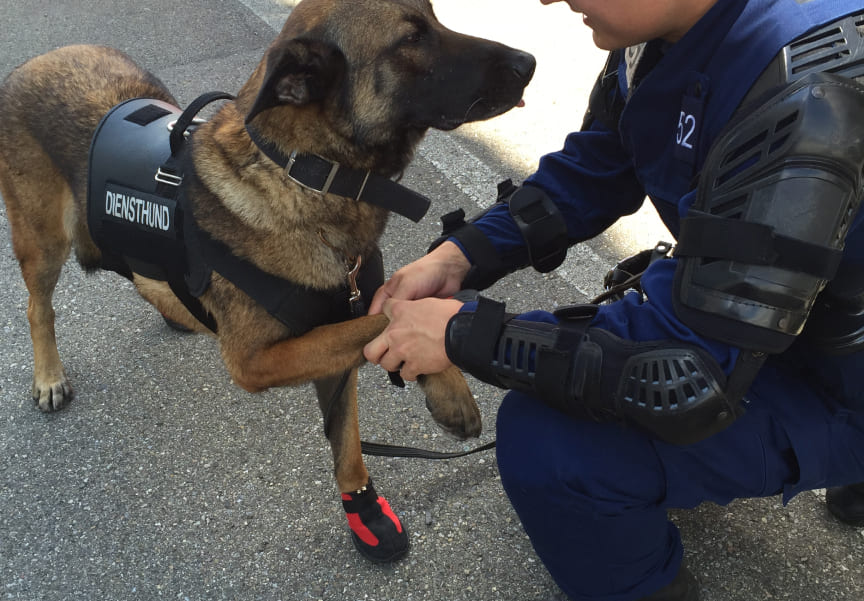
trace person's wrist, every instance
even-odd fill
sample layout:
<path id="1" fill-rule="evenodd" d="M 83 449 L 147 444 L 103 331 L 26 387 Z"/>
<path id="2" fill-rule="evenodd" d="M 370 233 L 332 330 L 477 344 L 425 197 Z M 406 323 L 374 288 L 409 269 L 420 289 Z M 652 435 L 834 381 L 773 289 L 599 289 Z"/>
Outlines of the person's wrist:
<path id="1" fill-rule="evenodd" d="M 471 263 L 458 245 L 451 241 L 447 240 L 430 253 L 430 257 L 434 255 L 435 259 L 446 263 L 448 272 L 453 276 L 458 278 L 460 282 L 464 279 L 471 267 Z"/>

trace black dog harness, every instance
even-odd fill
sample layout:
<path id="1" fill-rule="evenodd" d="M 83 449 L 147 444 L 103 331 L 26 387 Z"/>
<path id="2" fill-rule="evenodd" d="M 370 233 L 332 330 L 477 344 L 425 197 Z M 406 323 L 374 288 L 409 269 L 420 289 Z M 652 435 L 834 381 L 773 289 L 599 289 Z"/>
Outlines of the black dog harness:
<path id="1" fill-rule="evenodd" d="M 364 297 L 369 298 L 384 281 L 383 261 L 377 248 L 370 256 L 352 258 L 346 269 L 346 284 L 336 289 L 312 289 L 272 275 L 232 253 L 231 249 L 198 227 L 184 197 L 182 184 L 185 176 L 182 161 L 186 139 L 201 121 L 194 118 L 206 104 L 233 96 L 215 91 L 193 101 L 185 111 L 162 101 L 143 98 L 133 99 L 115 106 L 101 121 L 91 142 L 88 187 L 88 224 L 91 235 L 103 254 L 103 267 L 131 279 L 133 273 L 165 282 L 198 320 L 215 332 L 218 326 L 197 300 L 209 286 L 213 270 L 232 282 L 298 336 L 323 323 L 332 323 L 365 314 Z M 267 157 L 286 169 L 288 177 L 304 187 L 324 194 L 332 193 L 380 206 L 417 221 L 423 217 L 431 201 L 385 177 L 348 168 L 321 157 L 294 152 L 286 157 L 253 130 L 248 129 L 253 140 Z"/>
<path id="2" fill-rule="evenodd" d="M 217 323 L 198 301 L 210 283 L 213 270 L 226 278 L 297 335 L 319 326 L 366 314 L 363 298 L 371 298 L 384 279 L 383 261 L 379 250 L 364 258 L 354 257 L 347 266 L 346 285 L 330 290 L 312 289 L 270 274 L 234 254 L 229 247 L 198 226 L 185 200 L 183 181 L 196 177 L 191 165 L 184 169 L 184 141 L 200 122 L 194 117 L 208 103 L 233 97 L 220 91 L 200 96 L 183 111 L 171 104 L 153 99 L 133 99 L 117 105 L 101 120 L 90 146 L 87 217 L 90 234 L 102 252 L 102 267 L 132 279 L 132 273 L 167 282 L 176 296 L 201 323 L 216 333 Z M 289 178 L 305 188 L 325 194 L 330 193 L 373 204 L 417 221 L 425 215 L 431 201 L 385 177 L 349 168 L 318 156 L 294 152 L 286 155 L 247 126 L 250 137 L 268 158 L 285 169 Z M 363 454 L 441 459 L 464 456 L 494 447 L 494 442 L 469 451 L 446 453 L 361 441 Z M 330 408 L 348 382 L 346 377 L 324 411 L 325 434 L 330 434 Z M 397 371 L 389 374 L 393 385 L 405 386 Z"/>

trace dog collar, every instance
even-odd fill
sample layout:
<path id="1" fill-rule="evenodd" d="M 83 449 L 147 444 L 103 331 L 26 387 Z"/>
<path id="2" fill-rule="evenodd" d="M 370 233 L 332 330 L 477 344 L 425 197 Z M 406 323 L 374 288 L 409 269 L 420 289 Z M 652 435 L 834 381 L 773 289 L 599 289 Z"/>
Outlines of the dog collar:
<path id="1" fill-rule="evenodd" d="M 431 202 L 428 198 L 390 179 L 365 170 L 354 169 L 314 154 L 301 153 L 295 150 L 286 156 L 275 144 L 264 139 L 252 128 L 247 125 L 246 130 L 253 142 L 272 161 L 284 169 L 287 176 L 302 187 L 323 194 L 329 193 L 368 203 L 396 213 L 408 218 L 415 222 L 419 222 L 427 212 Z"/>

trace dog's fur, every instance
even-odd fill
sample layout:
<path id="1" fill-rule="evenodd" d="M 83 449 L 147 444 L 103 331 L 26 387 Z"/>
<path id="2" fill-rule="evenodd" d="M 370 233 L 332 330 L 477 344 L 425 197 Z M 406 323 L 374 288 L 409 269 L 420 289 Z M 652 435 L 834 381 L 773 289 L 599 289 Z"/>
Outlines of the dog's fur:
<path id="1" fill-rule="evenodd" d="M 294 9 L 284 27 L 234 102 L 227 103 L 192 136 L 191 151 L 198 182 L 185 191 L 200 227 L 267 272 L 316 289 L 331 289 L 345 283 L 347 258 L 371 252 L 385 227 L 387 212 L 362 202 L 309 192 L 294 183 L 252 143 L 243 125 L 248 116 L 261 135 L 287 152 L 295 149 L 386 176 L 402 173 L 427 128 L 451 129 L 466 121 L 484 119 L 506 111 L 517 103 L 531 74 L 514 70 L 511 61 L 525 61 L 526 55 L 498 44 L 454 33 L 437 22 L 428 0 L 305 0 Z M 95 270 L 102 256 L 89 234 L 86 216 L 88 146 L 98 122 L 114 105 L 133 97 L 149 97 L 177 104 L 162 83 L 118 51 L 96 46 L 71 46 L 36 57 L 12 72 L 0 88 L 0 185 L 12 231 L 13 245 L 30 295 L 28 310 L 34 353 L 33 397 L 43 411 L 59 410 L 73 395 L 56 347 L 51 299 L 61 269 L 73 248 L 80 265 Z M 369 478 L 361 456 L 356 403 L 356 376 L 364 345 L 382 331 L 388 320 L 381 314 L 318 327 L 298 337 L 216 273 L 201 301 L 216 320 L 223 359 L 235 382 L 249 392 L 314 381 L 321 405 L 337 395 L 330 432 L 337 484 L 341 492 L 360 490 Z M 433 417 L 451 432 L 464 436 L 479 434 L 480 415 L 461 374 L 453 369 L 422 380 Z M 197 332 L 206 330 L 172 294 L 166 283 L 135 276 L 137 290 L 167 318 Z M 349 383 L 340 397 L 338 381 L 348 371 Z"/>

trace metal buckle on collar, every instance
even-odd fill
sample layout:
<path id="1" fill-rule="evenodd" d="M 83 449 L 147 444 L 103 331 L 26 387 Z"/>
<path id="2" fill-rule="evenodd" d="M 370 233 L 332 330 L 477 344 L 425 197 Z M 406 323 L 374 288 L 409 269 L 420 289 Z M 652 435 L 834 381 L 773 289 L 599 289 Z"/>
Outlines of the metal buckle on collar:
<path id="1" fill-rule="evenodd" d="M 327 194 L 333 182 L 340 167 L 340 164 L 336 162 L 331 162 L 331 168 L 325 181 L 320 189 L 314 187 L 294 177 L 291 172 L 296 163 L 298 155 L 298 150 L 293 150 L 290 154 L 284 170 L 287 177 L 302 187 L 311 191 L 320 193 L 323 195 Z"/>
<path id="2" fill-rule="evenodd" d="M 371 175 L 371 171 L 367 171 L 363 181 L 359 190 L 354 200 L 360 201 L 362 196 L 366 188 L 368 182 Z"/>

